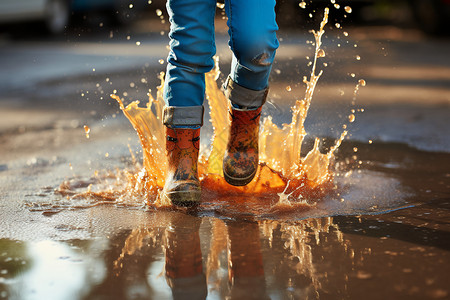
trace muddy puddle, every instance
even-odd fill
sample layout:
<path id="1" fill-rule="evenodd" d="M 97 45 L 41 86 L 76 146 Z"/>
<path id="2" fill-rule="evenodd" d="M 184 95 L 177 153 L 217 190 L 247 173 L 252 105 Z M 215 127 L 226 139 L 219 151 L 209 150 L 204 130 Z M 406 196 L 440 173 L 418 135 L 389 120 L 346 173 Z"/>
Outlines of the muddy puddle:
<path id="1" fill-rule="evenodd" d="M 399 143 L 370 142 L 366 143 L 344 139 L 337 153 L 333 170 L 336 191 L 312 205 L 279 210 L 263 210 L 275 205 L 278 199 L 261 204 L 264 199 L 237 195 L 212 199 L 195 210 L 156 209 L 132 200 L 122 201 L 84 197 L 62 197 L 51 187 L 32 192 L 23 198 L 25 203 L 17 207 L 5 206 L 18 220 L 3 220 L 0 243 L 0 298 L 5 299 L 334 299 L 449 299 L 447 271 L 450 261 L 450 223 L 449 172 L 450 154 L 442 152 L 427 152 Z M 103 153 L 115 143 L 108 133 L 115 126 L 111 123 L 108 129 L 92 125 L 91 136 L 103 130 L 109 137 L 101 143 L 104 147 L 101 152 L 96 143 L 82 144 L 84 153 L 99 151 L 98 166 L 107 165 L 110 170 L 132 170 L 133 164 L 127 149 L 116 149 L 107 157 Z M 117 172 L 80 176 L 68 175 L 66 179 L 71 191 L 81 193 L 98 185 L 101 190 L 117 181 Z M 41 158 L 33 162 L 39 170 L 57 171 L 67 163 L 62 159 L 54 161 Z M 335 143 L 334 138 L 323 142 L 324 151 Z M 128 136 L 130 131 L 116 133 L 115 138 Z M 305 140 L 306 148 L 312 148 L 314 140 Z M 17 211 L 28 212 L 23 220 Z M 80 135 L 85 135 L 85 128 L 79 127 Z M 82 174 L 90 174 L 87 170 L 77 170 Z"/>
<path id="2" fill-rule="evenodd" d="M 0 239 L 0 297 L 4 299 L 171 299 L 310 299 L 447 299 L 449 295 L 447 272 L 450 261 L 450 209 L 448 164 L 450 157 L 449 153 L 429 153 L 398 144 L 373 143 L 364 145 L 353 142 L 344 142 L 336 161 L 346 166 L 335 179 L 343 192 L 341 196 L 324 199 L 314 207 L 303 208 L 290 215 L 254 216 L 233 213 L 232 209 L 205 208 L 200 211 L 155 210 L 136 206 L 125 208 L 119 204 L 108 204 L 82 209 L 69 208 L 42 216 L 59 233 L 59 238 L 42 239 L 42 232 L 34 239 L 18 240 L 6 238 Z M 348 162 L 354 147 L 358 147 L 358 161 Z"/>

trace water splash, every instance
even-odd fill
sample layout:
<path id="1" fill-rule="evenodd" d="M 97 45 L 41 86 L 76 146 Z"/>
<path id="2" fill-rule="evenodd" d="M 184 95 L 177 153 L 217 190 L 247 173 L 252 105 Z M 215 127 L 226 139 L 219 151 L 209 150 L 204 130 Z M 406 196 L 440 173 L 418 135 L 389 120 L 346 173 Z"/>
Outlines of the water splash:
<path id="1" fill-rule="evenodd" d="M 254 180 L 248 185 L 244 187 L 236 187 L 226 184 L 222 176 L 222 161 L 228 139 L 227 100 L 216 82 L 220 74 L 217 56 L 215 67 L 212 71 L 206 74 L 206 95 L 210 108 L 210 120 L 214 130 L 210 149 L 202 154 L 199 160 L 199 172 L 203 189 L 208 193 L 232 195 L 273 196 L 279 199 L 277 206 L 291 205 L 293 201 L 302 205 L 312 204 L 331 188 L 333 175 L 330 169 L 334 157 L 334 153 L 348 132 L 344 131 L 329 152 L 324 154 L 320 152 L 320 140 L 316 139 L 312 150 L 303 158 L 300 154 L 303 141 L 306 135 L 304 124 L 314 93 L 315 88 L 323 71 L 316 72 L 318 60 L 326 55 L 322 47 L 322 37 L 325 32 L 324 28 L 328 21 L 329 8 L 326 8 L 318 31 L 311 30 L 315 38 L 315 54 L 309 80 L 305 75 L 303 82 L 307 85 L 304 97 L 298 100 L 292 108 L 291 124 L 284 124 L 281 129 L 273 123 L 270 116 L 263 120 L 260 132 L 260 166 Z M 143 197 L 147 200 L 147 204 L 159 206 L 169 206 L 171 203 L 161 203 L 158 195 L 163 187 L 167 164 L 165 156 L 164 133 L 162 122 L 162 109 L 164 105 L 162 94 L 164 82 L 161 74 L 161 84 L 157 89 L 157 96 L 155 100 L 149 93 L 149 101 L 145 108 L 139 107 L 139 101 L 133 102 L 125 107 L 122 100 L 115 94 L 110 96 L 118 101 L 121 109 L 136 130 L 143 149 L 143 169 L 131 176 L 128 190 Z"/>

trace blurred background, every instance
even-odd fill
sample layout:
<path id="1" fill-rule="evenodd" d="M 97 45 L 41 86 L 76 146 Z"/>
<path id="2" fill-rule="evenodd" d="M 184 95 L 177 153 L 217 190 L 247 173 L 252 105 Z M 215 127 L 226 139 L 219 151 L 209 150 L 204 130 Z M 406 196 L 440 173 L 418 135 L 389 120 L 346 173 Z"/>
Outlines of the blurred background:
<path id="1" fill-rule="evenodd" d="M 23 24 L 32 23 L 36 25 L 35 29 L 42 34 L 60 34 L 81 26 L 86 31 L 91 27 L 97 27 L 99 19 L 104 25 L 127 26 L 139 20 L 155 17 L 154 9 L 161 9 L 165 14 L 165 0 L 24 0 L 0 0 L 0 29 L 2 34 L 18 34 L 24 29 Z M 316 16 L 310 17 L 311 10 L 320 10 L 327 5 L 351 6 L 353 12 L 351 16 L 351 23 L 364 24 L 392 24 L 397 26 L 418 28 L 429 34 L 448 34 L 448 28 L 450 16 L 450 0 L 350 0 L 342 1 L 312 0 L 304 2 L 300 0 L 277 0 L 278 21 L 282 27 L 295 27 L 302 26 L 315 20 Z M 332 14 L 334 18 L 340 19 L 344 10 L 334 10 Z M 305 3 L 310 9 L 304 10 L 301 3 Z"/>

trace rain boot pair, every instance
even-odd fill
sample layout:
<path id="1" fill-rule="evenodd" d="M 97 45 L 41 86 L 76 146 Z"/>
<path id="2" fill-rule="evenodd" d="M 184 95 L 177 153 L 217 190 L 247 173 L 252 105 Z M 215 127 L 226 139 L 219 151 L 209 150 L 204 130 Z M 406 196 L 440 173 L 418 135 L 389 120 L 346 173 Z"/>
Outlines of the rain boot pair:
<path id="1" fill-rule="evenodd" d="M 168 160 L 168 171 L 162 196 L 168 198 L 175 206 L 192 206 L 199 202 L 201 193 L 197 166 L 199 149 L 200 129 L 180 128 L 174 128 L 166 127 L 166 153 Z M 223 172 L 225 180 L 230 184 L 236 186 L 243 186 L 248 184 L 255 176 L 258 164 L 258 146 L 259 122 L 261 111 L 261 107 L 254 109 L 246 109 L 234 108 L 231 104 L 229 109 L 230 129 L 229 138 L 223 161 Z"/>

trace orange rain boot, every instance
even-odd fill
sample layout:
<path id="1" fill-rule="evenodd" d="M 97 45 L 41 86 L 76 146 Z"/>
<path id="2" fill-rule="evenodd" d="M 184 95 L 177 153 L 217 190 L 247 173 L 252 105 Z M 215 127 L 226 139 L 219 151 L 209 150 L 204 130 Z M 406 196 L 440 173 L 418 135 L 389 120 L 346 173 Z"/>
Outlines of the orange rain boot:
<path id="1" fill-rule="evenodd" d="M 201 191 L 198 175 L 198 160 L 200 133 L 200 129 L 182 129 L 166 127 L 166 153 L 168 160 L 168 171 L 164 188 L 161 196 L 170 200 L 174 205 L 187 207 L 195 205 L 200 201 Z"/>
<path id="2" fill-rule="evenodd" d="M 223 171 L 225 180 L 230 184 L 236 186 L 244 186 L 251 182 L 256 173 L 259 161 L 258 147 L 259 129 L 259 123 L 262 107 L 252 110 L 235 108 L 230 105 L 229 109 L 231 125 L 229 138 L 223 161 Z"/>

